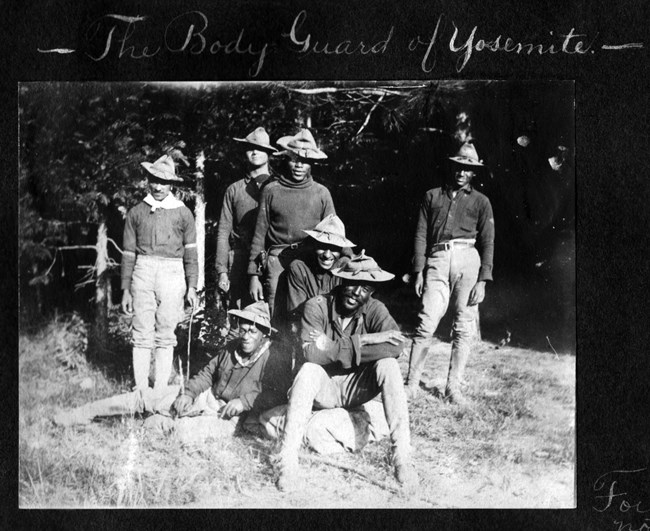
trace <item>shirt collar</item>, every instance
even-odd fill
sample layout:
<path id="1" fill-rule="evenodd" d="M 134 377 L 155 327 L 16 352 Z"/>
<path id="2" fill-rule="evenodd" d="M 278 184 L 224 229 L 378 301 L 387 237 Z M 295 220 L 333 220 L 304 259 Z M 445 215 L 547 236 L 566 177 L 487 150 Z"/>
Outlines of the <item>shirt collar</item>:
<path id="1" fill-rule="evenodd" d="M 471 194 L 474 189 L 471 184 L 472 183 L 469 183 L 464 186 L 457 191 L 464 191 L 467 195 Z M 443 191 L 450 197 L 452 197 L 453 187 L 448 184 L 443 187 Z"/>
<path id="2" fill-rule="evenodd" d="M 161 201 L 157 201 L 150 193 L 142 200 L 151 207 L 151 212 L 155 212 L 158 208 L 167 209 L 173 209 L 178 208 L 184 205 L 184 203 L 176 198 L 173 194 L 169 194 Z"/>

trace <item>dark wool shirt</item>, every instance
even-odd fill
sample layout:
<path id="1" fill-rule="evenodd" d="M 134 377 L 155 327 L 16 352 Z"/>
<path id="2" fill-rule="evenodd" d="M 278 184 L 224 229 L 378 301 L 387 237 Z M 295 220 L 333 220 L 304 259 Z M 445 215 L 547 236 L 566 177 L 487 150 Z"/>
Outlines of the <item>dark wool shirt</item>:
<path id="1" fill-rule="evenodd" d="M 312 256 L 306 259 L 296 259 L 290 265 L 287 277 L 288 289 L 287 308 L 289 312 L 299 316 L 306 301 L 318 295 L 328 294 L 332 289 L 342 283 L 342 279 L 333 275 L 330 270 L 326 271 L 320 268 L 314 255 Z M 342 256 L 334 265 L 332 269 L 340 267 L 350 258 Z"/>
<path id="2" fill-rule="evenodd" d="M 210 389 L 215 398 L 228 402 L 238 397 L 242 402 L 246 411 L 252 410 L 262 411 L 287 402 L 286 395 L 291 383 L 291 358 L 273 344 L 252 365 L 245 367 L 240 364 L 236 358 L 234 353 L 239 344 L 239 339 L 231 342 L 221 349 L 217 355 L 198 373 L 188 382 L 185 393 L 194 399 L 203 391 Z"/>
<path id="3" fill-rule="evenodd" d="M 310 176 L 306 181 L 298 186 L 292 187 L 287 186 L 280 181 L 275 181 L 264 187 L 261 198 L 250 253 L 248 275 L 260 275 L 256 260 L 261 252 L 273 245 L 283 245 L 301 242 L 307 236 L 302 230 L 311 230 L 323 219 L 330 214 L 335 214 L 334 204 L 328 189 L 322 185 L 314 182 Z"/>
<path id="4" fill-rule="evenodd" d="M 262 189 L 271 177 L 265 173 L 253 179 L 249 177 L 236 181 L 227 188 L 224 197 L 217 230 L 216 261 L 216 274 L 228 273 L 228 254 L 231 249 L 241 249 L 249 252 L 254 232 L 258 205 Z"/>
<path id="5" fill-rule="evenodd" d="M 185 205 L 171 209 L 157 208 L 153 213 L 150 206 L 142 201 L 127 213 L 123 236 L 123 253 L 121 267 L 121 289 L 130 289 L 132 275 L 137 255 L 143 255 L 170 258 L 182 258 L 184 263 L 185 275 L 188 287 L 196 287 L 198 278 L 198 261 L 196 245 L 196 228 L 194 218 L 191 212 Z"/>
<path id="6" fill-rule="evenodd" d="M 454 198 L 450 187 L 432 189 L 426 193 L 420 207 L 414 245 L 413 271 L 417 273 L 424 269 L 427 257 L 431 254 L 433 245 L 455 239 L 476 239 L 476 245 L 481 257 L 481 263 L 478 280 L 492 280 L 494 244 L 494 217 L 489 199 L 469 185 L 458 191 Z"/>
<path id="7" fill-rule="evenodd" d="M 388 357 L 398 358 L 404 345 L 394 345 L 387 343 L 360 346 L 360 335 L 400 329 L 384 304 L 372 297 L 358 310 L 344 329 L 341 325 L 340 317 L 336 309 L 335 301 L 338 288 L 329 294 L 315 297 L 305 303 L 300 331 L 305 360 L 323 366 L 329 375 L 350 373 L 362 363 L 372 362 Z M 310 340 L 310 333 L 313 329 L 323 333 L 327 337 L 314 341 Z"/>

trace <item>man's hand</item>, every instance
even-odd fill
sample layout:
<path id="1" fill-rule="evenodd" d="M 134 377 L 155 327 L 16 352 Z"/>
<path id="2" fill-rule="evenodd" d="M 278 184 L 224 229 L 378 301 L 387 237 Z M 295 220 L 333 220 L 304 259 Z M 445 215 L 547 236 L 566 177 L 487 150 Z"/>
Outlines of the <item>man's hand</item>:
<path id="1" fill-rule="evenodd" d="M 187 395 L 179 395 L 175 400 L 172 405 L 170 409 L 172 416 L 180 417 L 190 409 L 193 403 L 193 399 Z"/>
<path id="2" fill-rule="evenodd" d="M 129 289 L 124 289 L 123 291 L 121 305 L 122 310 L 125 314 L 130 315 L 133 313 L 133 302 L 132 295 Z"/>
<path id="3" fill-rule="evenodd" d="M 236 398 L 229 401 L 221 410 L 219 416 L 224 419 L 228 419 L 232 417 L 237 416 L 244 412 L 244 405 L 240 398 Z"/>
<path id="4" fill-rule="evenodd" d="M 199 299 L 198 301 L 198 296 L 196 292 L 196 288 L 192 287 L 190 287 L 187 291 L 185 298 L 186 302 L 190 305 L 193 311 L 197 309 L 198 307 Z"/>
<path id="5" fill-rule="evenodd" d="M 256 302 L 260 301 L 260 300 L 264 301 L 263 289 L 262 285 L 258 276 L 256 275 L 251 275 L 249 286 L 249 293 L 252 299 Z"/>
<path id="6" fill-rule="evenodd" d="M 362 334 L 360 337 L 361 346 L 385 343 L 389 343 L 393 345 L 398 345 L 406 340 L 405 336 L 399 330 L 390 330 L 381 332 L 366 334 Z"/>
<path id="7" fill-rule="evenodd" d="M 415 280 L 414 282 L 415 290 L 417 297 L 421 297 L 423 292 L 424 280 L 424 276 L 422 271 L 421 271 L 416 274 Z"/>
<path id="8" fill-rule="evenodd" d="M 228 293 L 230 289 L 230 282 L 227 273 L 220 273 L 218 279 L 217 287 L 224 293 Z"/>
<path id="9" fill-rule="evenodd" d="M 479 304 L 484 301 L 485 293 L 485 281 L 478 281 L 471 290 L 468 301 L 468 305 L 471 306 Z"/>

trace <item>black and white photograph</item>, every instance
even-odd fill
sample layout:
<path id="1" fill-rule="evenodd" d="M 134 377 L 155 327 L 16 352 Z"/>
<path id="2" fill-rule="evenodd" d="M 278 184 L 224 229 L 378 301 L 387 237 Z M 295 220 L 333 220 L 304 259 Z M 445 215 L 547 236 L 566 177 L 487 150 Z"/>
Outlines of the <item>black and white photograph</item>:
<path id="1" fill-rule="evenodd" d="M 576 83 L 567 79 L 492 79 L 249 81 L 26 81 L 18 83 L 18 335 L 18 504 L 21 509 L 155 508 L 426 509 L 573 509 L 577 506 L 576 365 Z"/>

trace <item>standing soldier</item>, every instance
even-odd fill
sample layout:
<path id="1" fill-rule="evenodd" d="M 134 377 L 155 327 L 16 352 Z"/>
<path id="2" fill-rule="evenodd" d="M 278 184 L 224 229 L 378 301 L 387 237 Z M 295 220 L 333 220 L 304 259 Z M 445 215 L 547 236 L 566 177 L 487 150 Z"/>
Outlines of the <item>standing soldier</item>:
<path id="1" fill-rule="evenodd" d="M 326 187 L 314 181 L 311 174 L 312 162 L 328 158 L 318 147 L 309 129 L 302 129 L 297 135 L 281 137 L 276 143 L 286 150 L 282 154 L 288 155 L 289 159 L 278 181 L 274 181 L 263 189 L 249 258 L 250 294 L 255 301 L 266 299 L 270 306 L 272 318 L 276 323 L 284 319 L 283 313 L 286 309 L 286 292 L 276 297 L 276 292 L 283 273 L 289 265 L 301 253 L 300 244 L 306 236 L 304 230 L 310 230 L 328 215 L 336 213 L 330 193 Z M 265 266 L 264 288 L 259 278 L 262 273 L 260 265 Z M 284 279 L 284 290 L 286 291 L 286 279 Z"/>
<path id="2" fill-rule="evenodd" d="M 172 371 L 173 349 L 176 344 L 175 329 L 182 315 L 183 297 L 194 308 L 198 303 L 196 291 L 198 272 L 195 223 L 191 211 L 171 193 L 172 184 L 183 180 L 176 175 L 175 165 L 171 156 L 165 155 L 153 163 L 143 162 L 142 166 L 147 169 L 150 193 L 127 213 L 123 241 L 123 255 L 121 267 L 122 308 L 125 313 L 133 315 L 132 326 L 133 364 L 136 390 L 146 390 L 148 386 L 151 352 L 155 348 L 155 378 L 154 389 L 161 389 L 167 386 Z"/>
<path id="3" fill-rule="evenodd" d="M 268 162 L 269 154 L 278 151 L 270 143 L 269 135 L 263 127 L 259 127 L 244 138 L 234 138 L 234 140 L 241 143 L 245 154 L 246 173 L 244 178 L 233 183 L 226 189 L 221 210 L 217 233 L 216 261 L 217 287 L 221 292 L 229 294 L 229 308 L 242 308 L 249 303 L 247 268 L 261 190 L 269 182 L 270 174 Z"/>
<path id="4" fill-rule="evenodd" d="M 485 282 L 492 279 L 494 240 L 494 221 L 491 204 L 487 197 L 470 186 L 477 168 L 484 167 L 472 143 L 465 143 L 456 156 L 450 157 L 454 171 L 452 180 L 445 187 L 428 190 L 421 205 L 415 237 L 413 268 L 415 275 L 415 291 L 421 302 L 419 321 L 411 351 L 407 386 L 410 397 L 417 394 L 428 348 L 440 321 L 451 303 L 453 314 L 453 341 L 445 397 L 454 403 L 463 404 L 464 400 L 460 387 L 470 352 L 470 344 L 477 331 L 475 327 L 479 303 L 483 301 L 485 294 Z"/>

